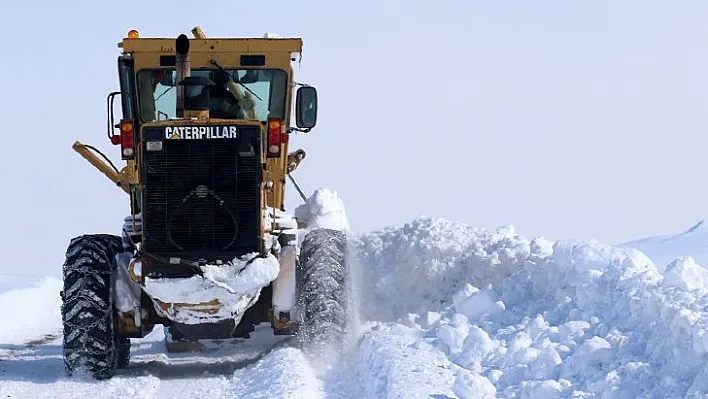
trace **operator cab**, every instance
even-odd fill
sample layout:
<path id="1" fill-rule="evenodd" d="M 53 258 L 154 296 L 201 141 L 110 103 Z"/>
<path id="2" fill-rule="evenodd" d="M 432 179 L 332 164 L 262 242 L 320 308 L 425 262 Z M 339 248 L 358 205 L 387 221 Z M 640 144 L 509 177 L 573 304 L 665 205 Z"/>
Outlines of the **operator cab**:
<path id="1" fill-rule="evenodd" d="M 192 100 L 192 107 L 208 106 L 210 118 L 252 120 L 265 122 L 270 118 L 284 119 L 286 112 L 287 84 L 288 78 L 286 72 L 280 69 L 236 69 L 206 68 L 192 69 L 190 77 L 181 82 L 176 82 L 177 74 L 174 68 L 158 68 L 153 69 L 142 69 L 137 74 L 137 85 L 142 123 L 177 119 L 177 89 L 178 83 L 185 85 L 185 104 Z M 203 104 L 206 95 L 209 99 Z"/>

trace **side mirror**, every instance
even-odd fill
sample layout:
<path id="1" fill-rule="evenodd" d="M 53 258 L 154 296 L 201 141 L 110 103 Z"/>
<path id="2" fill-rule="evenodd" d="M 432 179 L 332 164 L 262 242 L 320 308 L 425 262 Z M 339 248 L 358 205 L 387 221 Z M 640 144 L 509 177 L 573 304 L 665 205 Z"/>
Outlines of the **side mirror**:
<path id="1" fill-rule="evenodd" d="M 317 117 L 317 92 L 315 88 L 310 86 L 302 86 L 297 90 L 296 99 L 296 124 L 298 128 L 312 129 L 316 125 Z"/>

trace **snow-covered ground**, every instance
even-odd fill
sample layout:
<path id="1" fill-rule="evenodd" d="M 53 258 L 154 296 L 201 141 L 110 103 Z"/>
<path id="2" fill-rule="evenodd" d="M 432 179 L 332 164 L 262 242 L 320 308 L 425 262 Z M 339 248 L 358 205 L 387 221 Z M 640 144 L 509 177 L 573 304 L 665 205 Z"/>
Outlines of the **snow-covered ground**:
<path id="1" fill-rule="evenodd" d="M 330 362 L 314 361 L 282 337 L 274 337 L 266 324 L 243 346 L 196 354 L 166 354 L 160 327 L 145 339 L 133 340 L 131 367 L 107 382 L 65 377 L 61 361 L 60 281 L 54 279 L 34 280 L 0 277 L 0 311 L 4 315 L 0 330 L 0 394 L 4 397 L 238 397 L 465 398 L 506 397 L 524 398 L 571 397 L 635 398 L 706 396 L 708 390 L 708 318 L 704 310 L 708 304 L 708 273 L 700 266 L 704 234 L 702 225 L 673 239 L 647 239 L 615 247 L 596 243 L 521 238 L 511 225 L 488 231 L 447 220 L 420 217 L 404 225 L 351 237 L 351 246 L 361 324 L 355 345 Z"/>

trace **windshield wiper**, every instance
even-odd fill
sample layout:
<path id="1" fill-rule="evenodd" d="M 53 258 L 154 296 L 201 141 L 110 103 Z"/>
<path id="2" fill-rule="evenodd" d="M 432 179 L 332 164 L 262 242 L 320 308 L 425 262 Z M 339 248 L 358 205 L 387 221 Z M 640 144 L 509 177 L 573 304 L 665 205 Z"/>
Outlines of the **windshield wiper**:
<path id="1" fill-rule="evenodd" d="M 162 97 L 169 91 L 176 86 L 170 86 L 164 91 L 158 97 L 154 99 L 154 102 L 158 101 L 161 97 Z"/>
<path id="2" fill-rule="evenodd" d="M 236 79 L 231 79 L 236 83 L 240 85 L 251 94 L 257 98 L 258 100 L 263 101 L 259 96 L 246 86 L 238 80 Z M 231 76 L 228 72 L 223 69 L 215 60 L 211 60 L 209 61 L 223 72 L 230 76 Z"/>

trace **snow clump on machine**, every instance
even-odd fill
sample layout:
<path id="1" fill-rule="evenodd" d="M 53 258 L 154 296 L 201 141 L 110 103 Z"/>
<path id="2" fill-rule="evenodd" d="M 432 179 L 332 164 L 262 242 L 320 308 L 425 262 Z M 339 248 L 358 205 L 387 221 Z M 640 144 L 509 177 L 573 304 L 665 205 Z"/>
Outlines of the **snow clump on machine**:
<path id="1" fill-rule="evenodd" d="M 307 225 L 307 229 L 323 228 L 344 231 L 349 230 L 349 225 L 343 200 L 339 196 L 337 192 L 331 189 L 323 188 L 319 188 L 307 199 L 306 203 L 299 206 L 294 211 L 296 219 L 300 222 Z"/>

